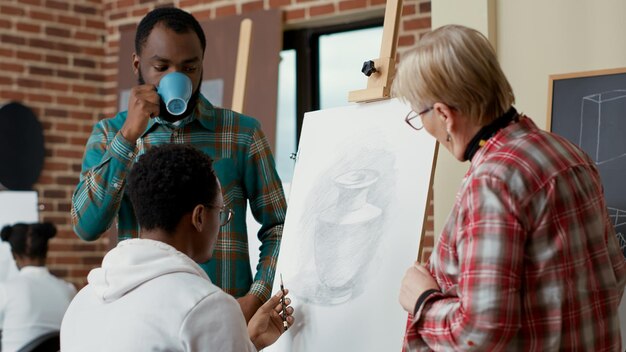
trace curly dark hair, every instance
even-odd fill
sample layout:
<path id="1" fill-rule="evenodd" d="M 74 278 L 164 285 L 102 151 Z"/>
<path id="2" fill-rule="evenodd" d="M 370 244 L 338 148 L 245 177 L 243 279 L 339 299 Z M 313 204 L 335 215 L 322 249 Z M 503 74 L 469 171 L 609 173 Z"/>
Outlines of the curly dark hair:
<path id="1" fill-rule="evenodd" d="M 144 16 L 138 25 L 135 38 L 135 52 L 140 55 L 149 35 L 156 24 L 161 23 L 167 28 L 179 34 L 194 31 L 198 37 L 200 41 L 203 53 L 206 47 L 206 38 L 202 28 L 198 21 L 189 13 L 177 8 L 171 7 L 161 7 L 153 10 Z"/>
<path id="2" fill-rule="evenodd" d="M 17 224 L 3 227 L 0 233 L 0 238 L 4 241 L 10 244 L 12 252 L 16 255 L 26 257 L 33 259 L 46 259 L 48 248 L 48 241 L 56 235 L 57 231 L 56 227 L 51 223 L 36 223 L 32 224 L 18 223 Z"/>
<path id="3" fill-rule="evenodd" d="M 212 205 L 216 200 L 219 190 L 218 181 L 212 166 L 213 161 L 209 156 L 189 145 L 181 144 L 170 144 L 151 148 L 142 155 L 132 168 L 128 177 L 126 190 L 130 197 L 138 221 L 141 227 L 146 230 L 161 229 L 168 233 L 173 233 L 183 216 L 191 211 L 198 205 Z"/>

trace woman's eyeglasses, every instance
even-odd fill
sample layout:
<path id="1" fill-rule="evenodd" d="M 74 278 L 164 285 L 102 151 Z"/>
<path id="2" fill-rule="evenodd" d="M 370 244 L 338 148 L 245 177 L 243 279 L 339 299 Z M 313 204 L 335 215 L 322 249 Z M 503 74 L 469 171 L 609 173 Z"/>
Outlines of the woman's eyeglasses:
<path id="1" fill-rule="evenodd" d="M 421 130 L 424 126 L 423 127 L 422 115 L 432 110 L 434 106 L 432 106 L 428 108 L 416 113 L 414 110 L 409 111 L 405 118 L 405 122 L 414 129 L 417 130 Z"/>

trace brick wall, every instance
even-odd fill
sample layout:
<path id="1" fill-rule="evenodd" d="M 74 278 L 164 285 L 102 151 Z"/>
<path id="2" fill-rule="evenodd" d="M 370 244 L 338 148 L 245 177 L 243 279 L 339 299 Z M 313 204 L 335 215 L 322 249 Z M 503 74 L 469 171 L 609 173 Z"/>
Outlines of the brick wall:
<path id="1" fill-rule="evenodd" d="M 103 89 L 104 48 L 106 32 L 101 1 L 12 0 L 1 0 L 0 5 L 0 104 L 17 101 L 31 108 L 43 123 L 46 148 L 44 169 L 34 190 L 38 191 L 41 205 L 41 220 L 54 222 L 60 230 L 50 247 L 50 262 L 56 274 L 81 280 L 92 266 L 101 261 L 101 253 L 106 247 L 105 243 L 81 243 L 71 231 L 69 214 L 71 194 L 77 182 L 84 145 L 93 125 L 97 121 L 107 104 L 106 97 L 109 92 Z"/>
<path id="2" fill-rule="evenodd" d="M 324 20 L 332 22 L 333 18 L 364 15 L 374 9 L 384 10 L 385 0 L 177 0 L 173 1 L 149 0 L 0 0 L 0 104 L 17 101 L 31 108 L 43 123 L 46 146 L 46 160 L 42 175 L 35 187 L 39 194 L 42 220 L 55 222 L 60 231 L 56 238 L 52 240 L 49 255 L 49 265 L 55 273 L 82 286 L 89 270 L 100 263 L 102 255 L 108 247 L 107 238 L 90 243 L 80 241 L 71 231 L 69 211 L 72 191 L 77 183 L 84 146 L 94 123 L 102 118 L 111 116 L 116 112 L 117 102 L 116 86 L 120 29 L 136 25 L 143 15 L 156 6 L 174 5 L 190 11 L 199 21 L 264 9 L 279 8 L 284 10 L 285 26 L 304 26 L 311 20 Z M 430 1 L 404 0 L 399 39 L 399 53 L 415 44 L 421 35 L 430 30 Z M 424 244 L 432 248 L 432 205 L 429 209 L 428 232 Z M 423 254 L 428 255 L 431 249 L 425 248 Z"/>

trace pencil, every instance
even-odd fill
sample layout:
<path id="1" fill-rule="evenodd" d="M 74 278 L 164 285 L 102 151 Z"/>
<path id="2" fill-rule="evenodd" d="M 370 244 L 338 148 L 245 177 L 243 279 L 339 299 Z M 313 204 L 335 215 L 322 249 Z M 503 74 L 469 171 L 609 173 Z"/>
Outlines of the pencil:
<path id="1" fill-rule="evenodd" d="M 284 330 L 285 332 L 288 328 L 287 316 L 286 309 L 285 298 L 285 294 L 283 282 L 282 273 L 281 272 L 280 277 L 281 281 L 280 288 L 283 294 L 281 298 L 282 313 L 281 317 L 282 316 Z"/>

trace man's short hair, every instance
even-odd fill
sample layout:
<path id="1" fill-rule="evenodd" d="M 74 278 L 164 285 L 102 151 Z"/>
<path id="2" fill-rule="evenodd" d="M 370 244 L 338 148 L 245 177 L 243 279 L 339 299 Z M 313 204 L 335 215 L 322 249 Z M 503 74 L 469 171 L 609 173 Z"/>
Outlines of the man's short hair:
<path id="1" fill-rule="evenodd" d="M 167 28 L 179 34 L 186 33 L 192 31 L 196 33 L 200 41 L 203 53 L 204 53 L 206 45 L 206 40 L 205 35 L 198 21 L 189 13 L 177 8 L 171 7 L 161 7 L 155 9 L 150 12 L 142 19 L 138 25 L 135 38 L 135 51 L 137 55 L 140 55 L 149 35 L 157 24 L 161 23 Z"/>
<path id="2" fill-rule="evenodd" d="M 189 145 L 169 144 L 152 148 L 139 158 L 131 170 L 127 182 L 127 190 L 140 226 L 145 230 L 161 229 L 168 233 L 173 233 L 184 215 L 191 212 L 198 205 L 213 205 L 220 191 L 217 178 L 213 170 L 211 157 Z"/>

